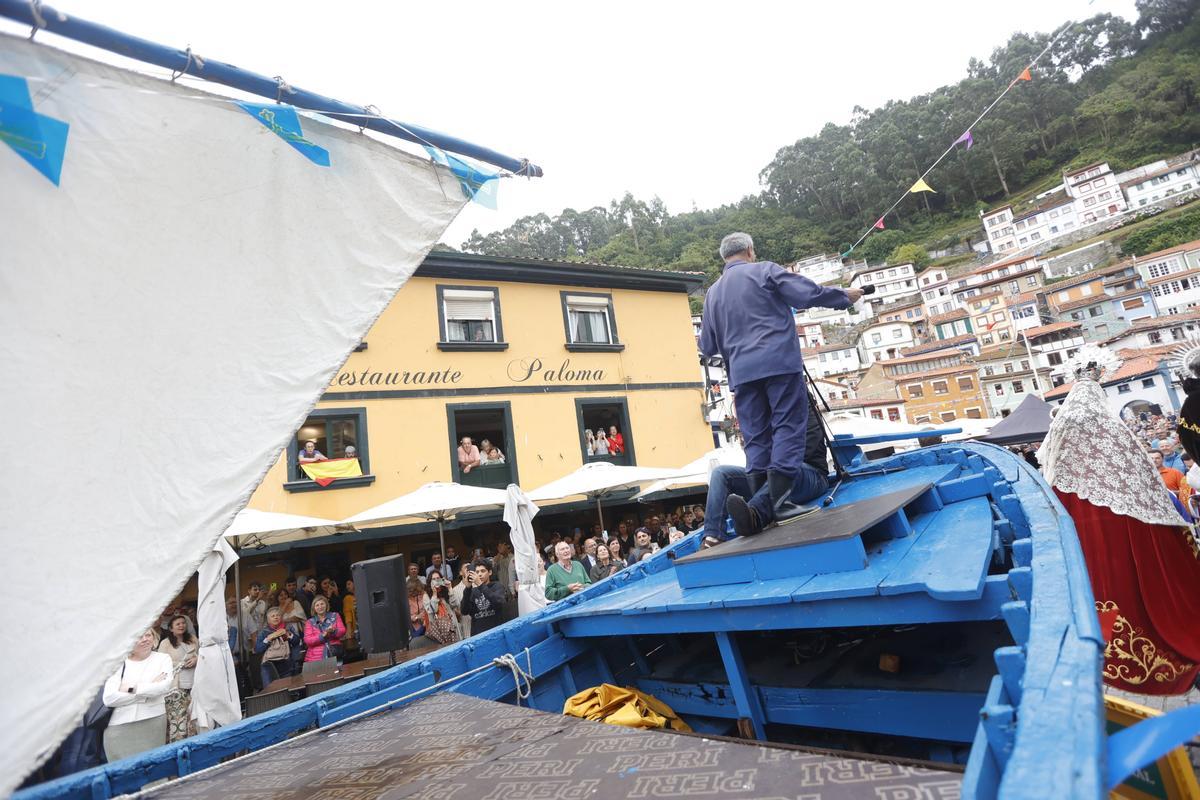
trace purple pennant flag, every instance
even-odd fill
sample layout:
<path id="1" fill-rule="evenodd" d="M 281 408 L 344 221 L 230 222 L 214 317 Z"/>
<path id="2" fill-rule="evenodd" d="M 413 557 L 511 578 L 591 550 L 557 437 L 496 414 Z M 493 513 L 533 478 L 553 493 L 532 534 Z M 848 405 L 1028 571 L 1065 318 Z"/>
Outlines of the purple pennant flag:
<path id="1" fill-rule="evenodd" d="M 959 138 L 955 140 L 954 145 L 965 143 L 966 149 L 969 150 L 973 144 L 973 138 L 970 129 L 967 129 Z"/>

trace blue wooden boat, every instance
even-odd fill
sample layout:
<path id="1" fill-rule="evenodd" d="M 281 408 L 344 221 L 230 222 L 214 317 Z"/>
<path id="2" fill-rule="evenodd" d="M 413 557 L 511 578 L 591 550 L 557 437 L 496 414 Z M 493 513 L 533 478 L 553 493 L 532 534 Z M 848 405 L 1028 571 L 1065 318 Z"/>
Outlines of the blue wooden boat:
<path id="1" fill-rule="evenodd" d="M 218 767 L 235 754 L 267 748 L 334 748 L 372 731 L 398 749 L 431 718 L 415 711 L 451 701 L 473 703 L 476 717 L 519 728 L 518 719 L 583 746 L 589 735 L 574 733 L 561 715 L 566 698 L 605 682 L 640 689 L 667 703 L 706 739 L 676 739 L 676 746 L 714 763 L 740 764 L 733 755 L 704 755 L 703 747 L 720 746 L 760 765 L 750 785 L 725 786 L 720 796 L 757 797 L 805 758 L 813 776 L 856 775 L 854 786 L 873 797 L 873 779 L 927 781 L 969 798 L 1105 797 L 1110 783 L 1100 673 L 1103 643 L 1074 526 L 1038 472 L 1003 448 L 980 443 L 942 444 L 868 463 L 857 445 L 866 439 L 839 439 L 833 448 L 850 473 L 820 512 L 752 537 L 700 551 L 697 535 L 533 615 L 338 689 L 138 757 L 26 790 L 19 798 L 101 798 L 138 790 L 149 782 L 204 771 L 193 779 L 165 784 L 154 794 L 223 795 L 234 778 L 244 788 L 256 755 Z M 717 737 L 726 735 L 783 745 L 786 757 L 751 756 Z M 596 783 L 588 797 L 628 796 L 635 772 Z M 500 769 L 489 755 L 464 774 L 481 778 Z M 424 774 L 402 770 L 390 772 L 393 789 Z M 672 737 L 679 734 L 626 731 L 621 735 Z M 591 755 L 571 763 L 611 763 Z"/>

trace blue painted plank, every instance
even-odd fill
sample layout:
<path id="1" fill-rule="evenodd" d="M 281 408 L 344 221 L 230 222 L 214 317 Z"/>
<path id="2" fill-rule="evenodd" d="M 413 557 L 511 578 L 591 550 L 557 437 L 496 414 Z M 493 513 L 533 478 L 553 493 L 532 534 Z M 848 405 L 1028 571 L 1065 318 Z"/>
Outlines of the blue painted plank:
<path id="1" fill-rule="evenodd" d="M 990 506 L 986 498 L 974 498 L 945 507 L 925 528 L 901 561 L 880 584 L 880 594 L 891 595 L 923 590 L 936 598 L 947 600 L 973 599 L 980 596 L 991 557 L 993 538 Z"/>
<path id="2" fill-rule="evenodd" d="M 792 602 L 792 595 L 813 579 L 814 575 L 800 575 L 788 578 L 783 578 L 737 586 L 721 601 L 725 607 L 777 605 Z"/>
<path id="3" fill-rule="evenodd" d="M 989 576 L 981 599 L 949 603 L 934 599 L 922 592 L 885 598 L 873 596 L 765 606 L 709 607 L 684 613 L 668 608 L 660 612 L 629 615 L 606 614 L 584 618 L 566 618 L 559 623 L 563 634 L 570 637 L 624 636 L 635 634 L 709 633 L 717 631 L 803 629 L 992 620 L 1001 619 L 1000 606 L 1011 598 L 1004 576 Z"/>
<path id="4" fill-rule="evenodd" d="M 878 586 L 899 563 L 923 534 L 924 530 L 934 519 L 934 514 L 923 514 L 913 518 L 911 523 L 914 530 L 914 535 L 898 539 L 889 539 L 870 546 L 868 553 L 868 564 L 866 568 L 857 572 L 835 573 L 814 576 L 792 595 L 795 602 L 806 602 L 843 597 L 857 597 L 878 595 Z"/>
<path id="5" fill-rule="evenodd" d="M 834 495 L 834 506 L 844 505 L 863 500 L 923 483 L 937 484 L 957 474 L 958 469 L 957 465 L 936 464 L 908 469 L 884 475 L 855 478 L 843 484 Z"/>

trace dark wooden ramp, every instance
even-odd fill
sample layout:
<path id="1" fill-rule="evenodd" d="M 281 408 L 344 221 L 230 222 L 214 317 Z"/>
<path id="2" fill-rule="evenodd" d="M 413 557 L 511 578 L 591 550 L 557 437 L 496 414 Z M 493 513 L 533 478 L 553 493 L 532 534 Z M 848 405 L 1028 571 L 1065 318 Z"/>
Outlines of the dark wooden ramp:
<path id="1" fill-rule="evenodd" d="M 823 508 L 790 522 L 770 528 L 754 536 L 742 537 L 677 559 L 675 564 L 679 586 L 690 588 L 762 581 L 798 575 L 832 573 L 860 570 L 868 565 L 863 537 L 901 538 L 913 533 L 906 509 L 932 511 L 942 507 L 931 482 L 923 482 L 855 502 Z"/>
<path id="2" fill-rule="evenodd" d="M 415 798 L 422 800 L 548 800 L 619 798 L 804 798 L 811 800 L 874 797 L 901 798 L 959 798 L 961 774 L 906 762 L 843 757 L 822 752 L 745 744 L 732 740 L 621 728 L 445 692 L 393 711 L 299 739 L 187 779 L 160 786 L 145 793 L 152 798 L 211 798 L 222 800 L 361 800 Z"/>

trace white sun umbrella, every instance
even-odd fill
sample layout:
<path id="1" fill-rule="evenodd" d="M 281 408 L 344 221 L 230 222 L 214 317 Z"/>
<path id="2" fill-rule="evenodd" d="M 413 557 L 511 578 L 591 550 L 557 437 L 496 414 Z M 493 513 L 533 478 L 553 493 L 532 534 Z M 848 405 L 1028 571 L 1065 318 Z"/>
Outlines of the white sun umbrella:
<path id="1" fill-rule="evenodd" d="M 507 493 L 503 490 L 469 486 L 448 482 L 434 482 L 343 520 L 342 524 L 356 525 L 378 525 L 416 518 L 437 521 L 439 529 L 439 546 L 441 554 L 445 558 L 444 523 L 461 513 L 498 508 L 506 503 Z"/>
<path id="2" fill-rule="evenodd" d="M 999 418 L 961 418 L 936 425 L 922 425 L 923 429 L 930 430 L 941 428 L 961 428 L 963 432 L 944 436 L 943 440 L 948 442 L 975 439 L 986 436 L 994 426 L 1000 422 Z"/>
<path id="3" fill-rule="evenodd" d="M 235 546 L 241 546 L 242 537 L 252 537 L 265 538 L 271 535 L 301 533 L 311 534 L 318 533 L 336 533 L 338 524 L 335 520 L 286 513 L 262 511 L 254 509 L 246 508 L 238 513 L 224 534 L 224 538 L 234 540 Z"/>
<path id="4" fill-rule="evenodd" d="M 679 468 L 677 476 L 656 481 L 635 495 L 633 499 L 641 499 L 656 493 L 673 489 L 707 484 L 711 473 L 716 466 L 734 466 L 744 468 L 746 463 L 744 450 L 740 446 L 730 445 L 710 450 L 702 456 Z"/>
<path id="5" fill-rule="evenodd" d="M 223 539 L 232 541 L 234 547 L 240 548 L 247 540 L 259 542 L 272 535 L 324 533 L 335 534 L 338 523 L 334 520 L 277 512 L 268 512 L 245 508 L 236 514 L 232 523 L 223 535 Z M 239 601 L 239 611 L 237 618 L 239 648 L 245 663 L 246 645 L 243 635 L 243 623 L 241 610 L 240 560 L 234 559 L 235 594 Z"/>
<path id="6" fill-rule="evenodd" d="M 604 530 L 601 499 L 612 492 L 635 488 L 652 481 L 674 477 L 680 474 L 678 469 L 671 469 L 616 465 L 609 462 L 595 462 L 584 465 L 573 472 L 528 493 L 529 499 L 535 501 L 560 499 L 581 494 L 595 500 L 600 524 Z"/>

